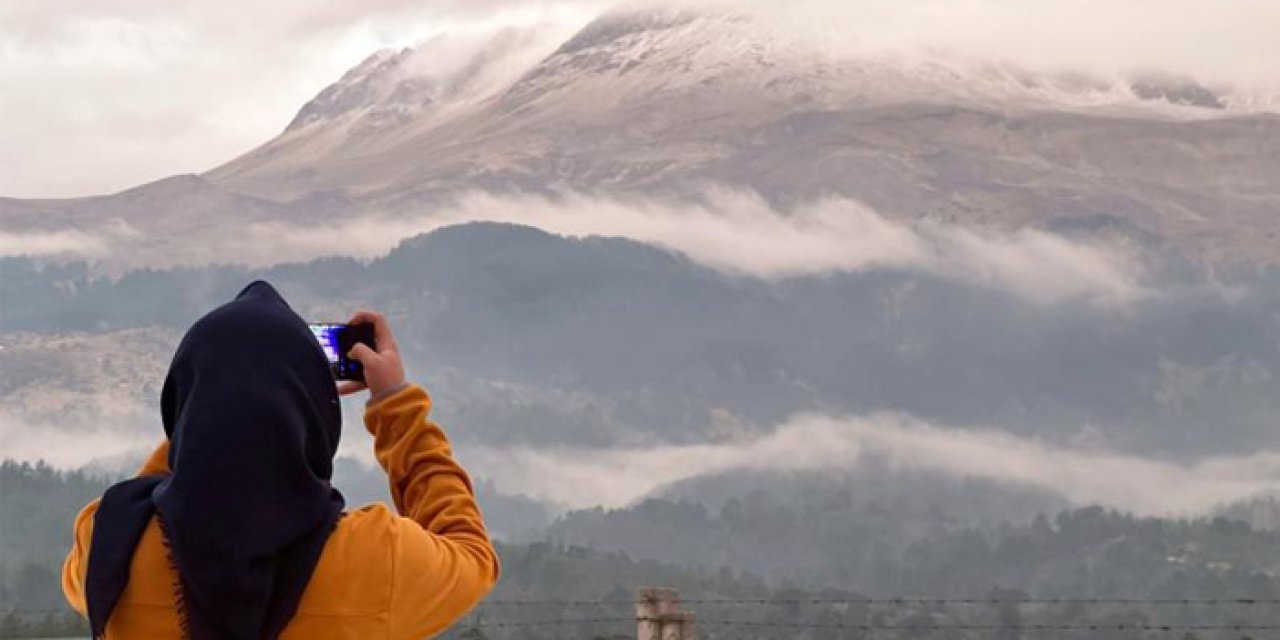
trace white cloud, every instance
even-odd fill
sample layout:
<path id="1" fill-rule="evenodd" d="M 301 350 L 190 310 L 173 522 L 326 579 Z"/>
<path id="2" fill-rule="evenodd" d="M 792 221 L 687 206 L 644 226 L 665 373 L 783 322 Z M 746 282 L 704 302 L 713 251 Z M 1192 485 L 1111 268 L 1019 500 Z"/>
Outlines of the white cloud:
<path id="1" fill-rule="evenodd" d="M 619 236 L 680 251 L 696 261 L 722 271 L 765 278 L 779 278 L 875 268 L 910 269 L 1011 292 L 1038 305 L 1080 300 L 1118 306 L 1145 296 L 1137 265 L 1121 249 L 1090 245 L 1033 229 L 1010 232 L 981 232 L 949 224 L 910 225 L 888 219 L 856 201 L 843 198 L 822 199 L 779 212 L 753 192 L 709 190 L 700 203 L 606 198 L 569 194 L 554 198 L 473 193 L 420 218 L 377 216 L 350 219 L 338 225 L 297 230 L 276 223 L 250 226 L 246 237 L 237 241 L 252 255 L 299 258 L 336 253 L 371 257 L 385 252 L 401 238 L 451 224 L 473 221 L 500 221 L 531 225 L 557 234 Z"/>
<path id="2" fill-rule="evenodd" d="M 82 400 L 100 411 L 91 419 L 84 415 L 52 420 L 46 417 L 39 418 L 8 410 L 0 410 L 0 458 L 34 461 L 41 460 L 59 468 L 77 468 L 95 459 L 123 458 L 129 460 L 125 467 L 132 467 L 140 452 L 148 452 L 164 437 L 159 425 L 159 415 L 149 420 L 145 408 L 128 399 L 113 398 L 100 394 L 86 395 Z M 124 472 L 122 468 L 112 468 L 111 472 Z"/>
<path id="3" fill-rule="evenodd" d="M 60 402 L 72 401 L 80 410 L 53 415 L 60 408 L 55 406 L 38 407 L 22 406 L 18 410 L 0 409 L 0 458 L 30 461 L 42 460 L 58 468 L 75 469 L 87 466 L 112 475 L 131 473 L 164 438 L 160 417 L 154 401 L 147 403 L 106 393 L 79 393 L 48 387 Z M 343 403 L 344 434 L 338 454 L 373 464 L 372 446 L 362 422 L 363 400 L 348 397 Z M 4 397 L 6 404 L 15 404 L 15 393 Z"/>
<path id="4" fill-rule="evenodd" d="M 72 229 L 49 232 L 16 233 L 0 230 L 0 256 L 39 256 L 68 254 L 85 257 L 94 257 L 104 255 L 107 251 L 107 244 L 100 236 Z"/>
<path id="5" fill-rule="evenodd" d="M 66 229 L 50 231 L 13 232 L 0 229 L 0 257 L 15 256 L 93 258 L 106 258 L 122 244 L 140 237 L 140 233 L 123 221 L 116 219 L 93 230 Z"/>
<path id="6" fill-rule="evenodd" d="M 679 251 L 697 262 L 726 273 L 771 279 L 882 268 L 911 270 L 1012 293 L 1032 303 L 1043 305 L 1081 301 L 1106 306 L 1120 306 L 1147 296 L 1139 263 L 1123 248 L 1076 241 L 1040 230 L 981 231 L 944 223 L 911 224 L 886 218 L 863 204 L 847 198 L 825 198 L 780 211 L 750 191 L 710 189 L 697 201 L 668 201 L 598 197 L 574 193 L 552 197 L 472 192 L 419 216 L 372 214 L 303 226 L 284 222 L 236 223 L 201 231 L 197 241 L 148 237 L 118 222 L 91 233 L 67 231 L 28 234 L 0 232 L 0 255 L 24 252 L 23 247 L 39 247 L 35 254 L 74 253 L 103 260 L 113 269 L 218 262 L 262 266 L 334 255 L 371 259 L 387 253 L 405 238 L 454 224 L 482 221 L 523 224 L 566 236 L 618 236 Z"/>
<path id="7" fill-rule="evenodd" d="M 980 478 L 1053 491 L 1078 504 L 1097 504 L 1152 515 L 1183 515 L 1207 512 L 1218 505 L 1280 489 L 1280 452 L 1265 451 L 1243 456 L 1206 458 L 1187 465 L 1128 455 L 1057 448 L 996 430 L 944 428 L 898 414 L 877 414 L 868 416 L 838 417 L 803 415 L 754 440 L 725 444 L 673 445 L 639 449 L 502 449 L 481 447 L 465 449 L 462 456 L 478 474 L 494 479 L 500 489 L 519 492 L 576 507 L 626 505 L 668 484 L 690 478 L 736 470 L 811 471 L 855 469 L 868 456 L 897 469 L 932 472 L 956 478 Z"/>
<path id="8" fill-rule="evenodd" d="M 1280 76 L 1280 46 L 1273 34 L 1280 21 L 1280 4 L 1266 0 L 1228 0 L 1210 4 L 1193 0 L 1038 0 L 1032 3 L 1019 0 L 795 0 L 781 4 L 772 0 L 706 0 L 706 4 L 764 13 L 778 27 L 837 50 L 878 51 L 914 54 L 923 52 L 975 61 L 1015 63 L 1035 69 L 1109 74 L 1153 70 L 1191 75 L 1207 81 L 1274 85 Z"/>
<path id="9" fill-rule="evenodd" d="M 520 222 L 565 235 L 615 235 L 669 247 L 713 268 L 767 278 L 775 278 L 886 267 L 918 270 L 1013 292 L 1032 302 L 1046 304 L 1082 298 L 1109 304 L 1125 303 L 1144 294 L 1134 274 L 1135 266 L 1121 252 L 1074 242 L 1037 230 L 1025 229 L 1010 233 L 981 232 L 947 224 L 910 225 L 885 218 L 865 205 L 846 198 L 829 198 L 802 204 L 791 210 L 778 211 L 753 192 L 709 190 L 702 204 L 608 199 L 571 195 L 553 200 L 540 197 L 502 198 L 477 193 L 460 199 L 456 210 L 443 215 L 448 221 L 487 220 Z"/>

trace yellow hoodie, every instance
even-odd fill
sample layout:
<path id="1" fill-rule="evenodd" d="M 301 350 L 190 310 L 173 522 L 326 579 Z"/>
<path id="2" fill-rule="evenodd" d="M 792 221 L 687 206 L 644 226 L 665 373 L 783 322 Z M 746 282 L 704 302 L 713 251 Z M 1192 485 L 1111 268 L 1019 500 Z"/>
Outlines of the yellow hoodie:
<path id="1" fill-rule="evenodd" d="M 364 416 L 365 426 L 375 437 L 375 456 L 389 476 L 391 493 L 399 516 L 380 503 L 346 512 L 328 540 L 295 615 L 280 637 L 284 639 L 373 639 L 424 638 L 444 630 L 480 601 L 496 582 L 501 568 L 475 500 L 469 477 L 453 458 L 449 443 L 440 427 L 428 419 L 431 401 L 425 390 L 413 384 L 368 404 Z M 174 597 L 177 578 L 170 567 L 158 523 L 153 519 L 141 537 L 132 560 L 129 581 L 107 624 L 107 639 L 153 639 L 182 637 Z M 86 614 L 84 584 L 97 499 L 83 509 L 75 521 L 75 541 L 63 567 L 63 591 L 72 608 Z M 168 441 L 155 450 L 138 475 L 167 473 Z"/>

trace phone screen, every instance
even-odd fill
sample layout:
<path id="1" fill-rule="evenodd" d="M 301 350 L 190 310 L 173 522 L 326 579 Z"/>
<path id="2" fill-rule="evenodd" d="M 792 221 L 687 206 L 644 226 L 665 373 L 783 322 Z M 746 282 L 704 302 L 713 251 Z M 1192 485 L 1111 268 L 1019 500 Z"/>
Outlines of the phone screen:
<path id="1" fill-rule="evenodd" d="M 336 379 L 364 381 L 362 365 L 357 361 L 347 358 L 346 354 L 358 342 L 366 343 L 370 348 L 377 349 L 373 337 L 373 326 L 368 324 L 350 325 L 338 323 L 309 323 L 310 328 L 330 364 L 331 371 Z"/>

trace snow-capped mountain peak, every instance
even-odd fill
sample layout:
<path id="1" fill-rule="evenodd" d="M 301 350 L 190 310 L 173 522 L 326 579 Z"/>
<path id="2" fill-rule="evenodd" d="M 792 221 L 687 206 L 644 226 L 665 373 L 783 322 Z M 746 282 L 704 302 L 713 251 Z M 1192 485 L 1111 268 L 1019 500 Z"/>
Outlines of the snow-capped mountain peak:
<path id="1" fill-rule="evenodd" d="M 579 112 L 573 102 L 594 110 L 641 101 L 676 100 L 688 105 L 681 97 L 696 93 L 714 110 L 726 106 L 717 102 L 731 96 L 742 104 L 781 96 L 788 101 L 830 94 L 837 71 L 828 58 L 766 28 L 751 17 L 735 14 L 711 14 L 669 10 L 607 15 L 590 24 L 518 80 L 501 100 L 509 108 L 554 98 L 563 93 L 569 104 L 557 103 L 557 107 Z"/>
<path id="2" fill-rule="evenodd" d="M 379 50 L 354 67 L 304 105 L 286 129 L 288 134 L 318 123 L 339 123 L 355 134 L 369 134 L 402 125 L 445 106 L 470 103 L 481 100 L 506 87 L 522 72 L 545 55 L 557 41 L 543 28 L 513 29 L 485 36 L 461 35 L 436 37 L 411 48 Z"/>
<path id="3" fill-rule="evenodd" d="M 1258 160 L 1277 137 L 1278 93 L 1245 92 L 1170 73 L 1107 77 L 1077 72 L 1034 70 L 999 61 L 977 61 L 935 52 L 876 52 L 856 43 L 842 51 L 820 41 L 807 41 L 752 16 L 668 10 L 609 14 L 572 33 L 506 31 L 487 38 L 439 38 L 408 49 L 373 55 L 306 105 L 288 132 L 204 176 L 221 188 L 295 206 L 320 192 L 336 203 L 395 213 L 421 213 L 464 193 L 612 193 L 667 198 L 694 197 L 709 185 L 744 188 L 780 203 L 835 195 L 852 197 L 890 215 L 1017 225 L 1063 217 L 1114 219 L 1119 202 L 1136 229 L 1196 245 L 1253 246 L 1260 220 L 1274 220 L 1274 167 Z M 1187 220 L 1206 220 L 1204 198 L 1211 193 L 1222 202 L 1213 206 L 1224 236 L 1207 243 Z"/>
<path id="4" fill-rule="evenodd" d="M 774 30 L 749 15 L 667 9 L 609 13 L 569 36 L 543 26 L 524 30 L 508 29 L 490 36 L 440 36 L 409 49 L 377 51 L 305 104 L 286 130 L 286 137 L 322 122 L 364 139 L 392 130 L 396 138 L 440 122 L 441 116 L 494 103 L 501 112 L 527 111 L 536 104 L 581 118 L 660 101 L 698 108 L 698 113 L 729 109 L 736 103 L 747 112 L 765 104 L 826 108 L 912 102 L 949 103 L 981 108 L 1086 110 L 1176 119 L 1214 117 L 1217 112 L 1244 113 L 1280 109 L 1280 90 L 1240 91 L 1227 87 L 1210 87 L 1190 78 L 1161 73 L 1108 78 L 1076 73 L 1032 71 L 998 61 L 972 64 L 938 54 L 910 56 L 862 50 L 833 53 Z"/>
<path id="5" fill-rule="evenodd" d="M 359 64 L 348 71 L 336 82 L 323 90 L 314 98 L 306 103 L 287 127 L 286 131 L 296 130 L 316 122 L 332 120 L 352 111 L 365 108 L 383 100 L 400 89 L 400 83 L 408 80 L 398 77 L 404 60 L 413 54 L 413 49 L 406 48 L 401 50 L 383 49 L 372 54 Z M 425 84 L 424 79 L 418 79 L 419 84 Z"/>

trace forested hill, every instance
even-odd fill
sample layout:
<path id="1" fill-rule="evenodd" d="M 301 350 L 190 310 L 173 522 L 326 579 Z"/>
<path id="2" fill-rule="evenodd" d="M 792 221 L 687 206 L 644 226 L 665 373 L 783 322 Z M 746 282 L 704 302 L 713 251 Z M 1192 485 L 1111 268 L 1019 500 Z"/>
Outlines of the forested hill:
<path id="1" fill-rule="evenodd" d="M 1240 521 L 1225 518 L 1185 521 L 1138 518 L 1094 508 L 1068 511 L 1021 526 L 946 528 L 902 549 L 881 534 L 892 530 L 893 513 L 881 507 L 843 512 L 826 498 L 820 510 L 813 504 L 788 504 L 757 497 L 726 504 L 718 513 L 690 503 L 654 500 L 626 510 L 577 512 L 561 520 L 543 534 L 552 542 L 500 545 L 504 577 L 488 603 L 451 632 L 451 637 L 490 638 L 625 637 L 636 589 L 656 585 L 679 587 L 701 618 L 710 621 L 727 617 L 771 625 L 775 637 L 847 638 L 835 629 L 813 636 L 789 635 L 787 625 L 979 625 L 1002 619 L 1022 625 L 1152 624 L 1280 624 L 1278 609 L 1225 600 L 1280 600 L 1280 534 L 1261 532 Z M 108 479 L 58 471 L 44 465 L 6 461 L 0 465 L 0 616 L 0 632 L 80 629 L 72 618 L 50 616 L 45 612 L 63 608 L 58 576 L 75 512 L 105 487 Z M 809 546 L 829 563 L 828 572 L 784 580 L 765 580 L 750 572 L 756 556 L 806 554 Z M 1225 602 L 1171 607 L 1166 604 L 1100 602 L 1091 604 L 1015 603 L 1027 599 L 1210 599 Z M 866 601 L 867 596 L 911 596 L 994 599 L 990 604 Z M 506 625 L 560 619 L 609 620 L 605 622 L 518 626 Z M 711 639 L 744 637 L 709 624 L 704 635 Z M 640 555 L 662 555 L 665 563 L 610 549 L 636 548 Z M 900 638 L 934 638 L 923 631 Z M 961 639 L 988 638 L 975 630 Z"/>
<path id="2" fill-rule="evenodd" d="M 452 424 L 451 406 L 468 405 L 466 437 L 492 444 L 607 446 L 644 439 L 669 442 L 705 442 L 716 412 L 761 431 L 815 407 L 836 414 L 896 410 L 940 425 L 985 425 L 1063 445 L 1081 441 L 1140 455 L 1191 459 L 1203 455 L 1252 454 L 1273 444 L 1280 351 L 1273 338 L 1280 307 L 1280 271 L 1172 280 L 1160 294 L 1119 310 L 1089 305 L 1040 306 L 998 290 L 920 272 L 880 269 L 771 280 L 725 275 L 674 253 L 622 239 L 560 237 L 522 226 L 478 223 L 440 229 L 405 241 L 387 256 L 366 263 L 346 257 L 264 268 L 212 267 L 133 271 L 114 278 L 97 274 L 85 263 L 47 264 L 25 258 L 0 258 L 0 298 L 24 302 L 0 308 L 0 337 L 86 332 L 106 336 L 133 329 L 173 336 L 254 278 L 269 278 L 306 317 L 331 320 L 363 304 L 387 311 L 413 364 L 454 402 L 442 403 L 442 419 Z M 68 374 L 55 359 L 30 365 L 32 355 L 0 356 L 0 367 L 14 367 L 0 394 L 35 383 L 40 391 L 65 387 Z M 160 368 L 172 353 L 148 343 L 147 361 Z"/>
<path id="3" fill-rule="evenodd" d="M 76 514 L 91 500 L 99 496 L 111 480 L 78 472 L 60 471 L 42 463 L 19 462 L 7 459 L 0 463 L 0 603 L 0 611 L 15 609 L 48 609 L 61 607 L 63 602 L 60 585 L 61 564 L 71 543 L 71 525 Z"/>
<path id="4" fill-rule="evenodd" d="M 569 513 L 546 530 L 546 539 L 708 569 L 725 565 L 802 584 L 834 587 L 881 597 L 910 594 L 944 597 L 971 597 L 976 589 L 1011 588 L 1040 597 L 1129 598 L 1280 598 L 1280 533 L 1256 530 L 1244 522 L 1223 517 L 1182 520 L 1137 517 L 1096 507 L 1067 510 L 1050 517 L 1041 515 L 1024 524 L 955 525 L 940 513 L 904 513 L 891 504 L 858 505 L 837 490 L 805 498 L 781 498 L 760 492 L 729 500 L 718 510 L 679 500 L 651 499 L 629 508 L 616 510 L 596 509 Z"/>

